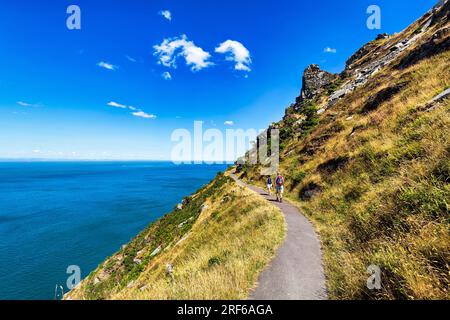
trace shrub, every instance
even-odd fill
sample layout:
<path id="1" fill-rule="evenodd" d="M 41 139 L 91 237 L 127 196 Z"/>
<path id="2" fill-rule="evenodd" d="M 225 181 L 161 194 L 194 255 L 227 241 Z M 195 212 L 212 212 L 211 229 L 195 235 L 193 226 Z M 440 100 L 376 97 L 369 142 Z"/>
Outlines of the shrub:
<path id="1" fill-rule="evenodd" d="M 302 131 L 303 136 L 308 134 L 316 127 L 319 122 L 319 116 L 317 113 L 317 107 L 315 103 L 311 102 L 309 102 L 302 108 L 302 112 L 306 117 L 306 119 L 302 122 L 300 126 Z"/>
<path id="2" fill-rule="evenodd" d="M 296 171 L 292 176 L 292 182 L 291 189 L 292 189 L 299 185 L 303 180 L 306 176 L 306 173 L 303 171 Z"/>

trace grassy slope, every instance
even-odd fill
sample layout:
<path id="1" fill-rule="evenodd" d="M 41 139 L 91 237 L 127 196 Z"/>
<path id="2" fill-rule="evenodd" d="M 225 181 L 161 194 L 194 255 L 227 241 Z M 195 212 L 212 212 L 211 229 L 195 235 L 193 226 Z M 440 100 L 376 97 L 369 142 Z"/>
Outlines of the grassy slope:
<path id="1" fill-rule="evenodd" d="M 330 297 L 336 299 L 397 298 L 420 299 L 450 298 L 450 273 L 449 269 L 450 253 L 449 219 L 450 179 L 450 102 L 446 99 L 433 110 L 425 110 L 424 104 L 450 86 L 450 52 L 444 51 L 402 70 L 395 67 L 397 60 L 373 76 L 368 83 L 346 96 L 320 116 L 319 122 L 309 134 L 298 132 L 281 142 L 283 146 L 281 169 L 287 179 L 287 196 L 303 210 L 314 223 L 320 235 L 324 252 L 325 266 Z M 401 90 L 385 101 L 381 101 L 373 110 L 363 111 L 369 100 L 384 88 L 393 87 L 400 83 L 406 84 Z M 367 267 L 373 264 L 380 266 L 382 270 L 382 290 L 372 292 L 366 288 Z M 264 180 L 258 173 L 258 167 L 245 166 L 244 176 L 251 182 L 262 185 Z M 413 24 L 406 32 L 395 37 L 406 37 L 418 27 Z M 326 93 L 317 99 L 318 107 L 326 98 Z M 386 40 L 371 43 L 375 47 L 381 47 Z M 280 124 L 282 132 L 284 124 L 283 120 Z M 431 29 L 427 33 L 432 34 L 435 30 Z"/>
<path id="2" fill-rule="evenodd" d="M 256 280 L 258 274 L 273 256 L 285 233 L 284 220 L 281 212 L 254 193 L 236 185 L 230 178 L 219 174 L 211 183 L 186 200 L 182 210 L 176 210 L 151 225 L 117 253 L 105 261 L 76 288 L 64 298 L 71 299 L 245 299 Z M 173 274 L 167 273 L 166 264 L 172 264 Z M 157 247 L 163 250 L 152 256 Z M 142 261 L 138 265 L 136 258 Z"/>

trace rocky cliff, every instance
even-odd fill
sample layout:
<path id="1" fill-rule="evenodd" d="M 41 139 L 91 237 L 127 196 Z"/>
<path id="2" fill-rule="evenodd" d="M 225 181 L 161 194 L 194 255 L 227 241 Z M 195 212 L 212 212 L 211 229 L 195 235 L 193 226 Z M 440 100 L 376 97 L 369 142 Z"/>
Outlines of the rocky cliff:
<path id="1" fill-rule="evenodd" d="M 333 74 L 320 69 L 318 65 L 312 64 L 305 69 L 302 79 L 302 89 L 294 104 L 286 110 L 288 114 L 293 110 L 299 114 L 307 101 L 316 101 L 322 107 L 317 111 L 320 114 L 348 94 L 364 84 L 381 70 L 395 61 L 395 69 L 403 69 L 415 64 L 420 61 L 449 50 L 450 46 L 449 6 L 449 2 L 441 0 L 433 8 L 417 21 L 402 32 L 394 35 L 381 34 L 373 41 L 365 45 L 361 48 L 347 60 L 345 70 L 340 74 Z M 325 102 L 320 99 L 327 98 Z"/>

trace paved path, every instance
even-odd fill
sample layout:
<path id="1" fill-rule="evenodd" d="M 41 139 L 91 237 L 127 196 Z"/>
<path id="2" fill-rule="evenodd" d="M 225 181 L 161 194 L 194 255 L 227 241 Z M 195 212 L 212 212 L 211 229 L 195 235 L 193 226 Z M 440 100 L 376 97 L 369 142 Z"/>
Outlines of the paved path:
<path id="1" fill-rule="evenodd" d="M 322 263 L 322 257 L 320 243 L 312 225 L 294 206 L 287 202 L 279 203 L 274 199 L 274 196 L 269 196 L 266 191 L 254 186 L 246 184 L 237 178 L 234 174 L 229 175 L 240 185 L 248 188 L 256 192 L 280 208 L 284 214 L 287 225 L 287 235 L 285 240 L 278 250 L 276 256 L 268 266 L 259 276 L 257 287 L 250 295 L 250 299 L 257 300 L 318 300 L 327 299 L 325 280 Z"/>

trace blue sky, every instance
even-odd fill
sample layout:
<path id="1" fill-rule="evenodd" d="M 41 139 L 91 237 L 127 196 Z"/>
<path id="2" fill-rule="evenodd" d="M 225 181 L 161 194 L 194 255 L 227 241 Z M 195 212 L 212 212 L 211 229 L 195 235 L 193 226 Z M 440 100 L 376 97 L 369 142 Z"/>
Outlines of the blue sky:
<path id="1" fill-rule="evenodd" d="M 344 67 L 346 59 L 363 44 L 375 38 L 378 33 L 394 33 L 402 30 L 433 6 L 435 0 L 415 1 L 413 6 L 410 0 L 295 1 L 273 0 L 208 1 L 202 0 L 141 0 L 119 1 L 92 0 L 52 1 L 9 0 L 1 3 L 0 20 L 0 158 L 101 159 L 169 159 L 173 144 L 170 139 L 173 130 L 179 128 L 192 129 L 194 120 L 204 121 L 204 128 L 224 128 L 261 129 L 281 118 L 285 109 L 299 94 L 303 69 L 312 62 L 331 72 L 340 72 Z M 382 11 L 382 30 L 369 30 L 366 26 L 366 8 L 372 4 L 378 5 Z M 70 30 L 66 27 L 67 7 L 73 3 L 81 8 L 81 30 Z M 171 56 L 167 48 L 176 48 L 175 54 Z M 336 49 L 327 53 L 325 48 Z"/>

